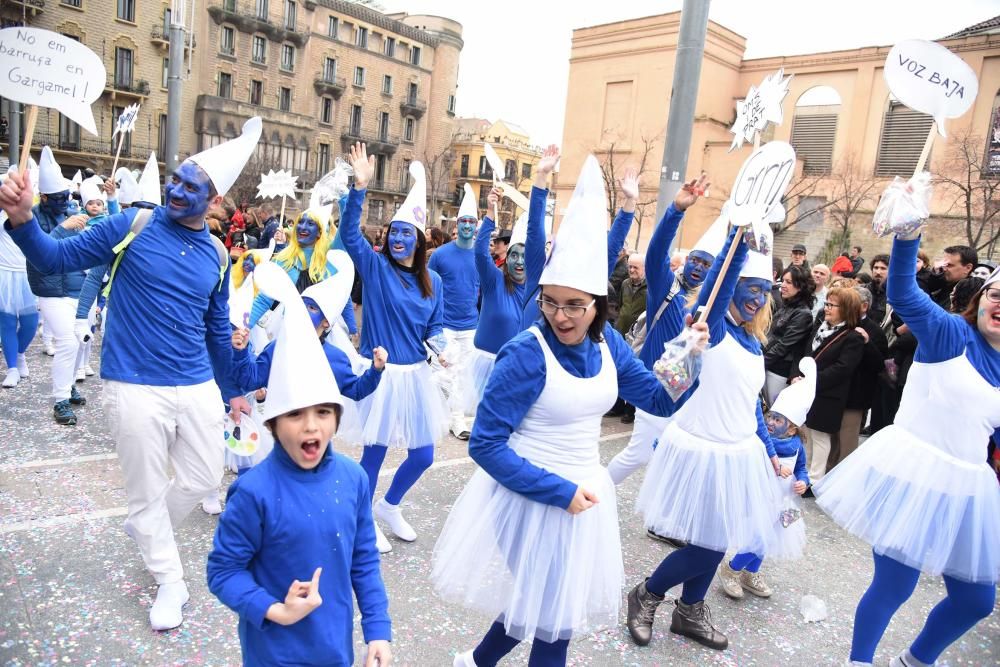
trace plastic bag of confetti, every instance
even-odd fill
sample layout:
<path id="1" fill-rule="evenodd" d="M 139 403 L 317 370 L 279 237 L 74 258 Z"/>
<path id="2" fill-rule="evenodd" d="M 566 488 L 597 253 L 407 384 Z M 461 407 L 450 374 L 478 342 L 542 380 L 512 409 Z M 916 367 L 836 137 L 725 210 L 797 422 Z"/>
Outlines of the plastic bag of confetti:
<path id="1" fill-rule="evenodd" d="M 807 594 L 802 597 L 800 604 L 800 612 L 807 623 L 812 622 L 818 622 L 826 619 L 828 614 L 825 602 L 816 596 Z"/>
<path id="2" fill-rule="evenodd" d="M 929 204 L 932 192 L 930 172 L 920 172 L 907 181 L 897 176 L 883 193 L 872 220 L 873 232 L 881 238 L 892 234 L 911 236 L 925 224 L 929 214 Z"/>
<path id="3" fill-rule="evenodd" d="M 702 364 L 701 352 L 704 348 L 704 335 L 691 328 L 685 328 L 679 335 L 664 345 L 664 352 L 653 366 L 653 373 L 665 388 L 672 400 L 676 401 L 687 391 L 692 387 L 700 372 Z"/>

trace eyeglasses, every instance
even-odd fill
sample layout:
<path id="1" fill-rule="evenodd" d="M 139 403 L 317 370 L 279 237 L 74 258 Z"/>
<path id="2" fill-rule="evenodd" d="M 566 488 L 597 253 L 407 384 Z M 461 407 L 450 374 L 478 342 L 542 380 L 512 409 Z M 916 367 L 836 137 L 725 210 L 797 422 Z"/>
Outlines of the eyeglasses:
<path id="1" fill-rule="evenodd" d="M 993 288 L 985 290 L 984 295 L 986 299 L 993 303 L 1000 303 L 1000 288 Z"/>
<path id="2" fill-rule="evenodd" d="M 563 312 L 564 316 L 570 319 L 577 319 L 585 315 L 588 310 L 596 303 L 596 299 L 585 305 L 579 305 L 575 304 L 562 306 L 556 304 L 540 296 L 536 300 L 540 310 L 544 314 L 548 316 L 553 316 L 560 310 Z"/>
<path id="3" fill-rule="evenodd" d="M 839 308 L 840 304 L 828 301 L 824 301 L 824 307 L 831 308 Z"/>

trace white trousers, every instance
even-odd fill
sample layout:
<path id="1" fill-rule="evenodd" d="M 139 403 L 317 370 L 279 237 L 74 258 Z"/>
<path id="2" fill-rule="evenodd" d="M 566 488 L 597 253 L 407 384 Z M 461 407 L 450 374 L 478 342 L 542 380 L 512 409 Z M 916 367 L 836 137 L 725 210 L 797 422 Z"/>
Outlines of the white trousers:
<path id="1" fill-rule="evenodd" d="M 451 414 L 451 430 L 458 432 L 466 429 L 464 406 L 467 391 L 472 389 L 465 387 L 465 366 L 470 362 L 474 344 L 475 329 L 462 331 L 444 328 L 443 332 L 447 341 L 445 358 L 450 363 L 446 369 L 437 362 L 436 356 L 432 357 L 432 369 L 434 380 L 446 396 Z"/>
<path id="2" fill-rule="evenodd" d="M 825 476 L 832 445 L 832 434 L 819 431 L 813 429 L 809 429 L 808 434 L 808 444 L 806 445 L 809 477 L 812 484 L 816 484 Z"/>
<path id="3" fill-rule="evenodd" d="M 608 465 L 608 472 L 616 486 L 626 479 L 632 473 L 647 464 L 653 455 L 654 443 L 661 435 L 669 422 L 669 418 L 656 417 L 639 409 L 636 409 L 634 426 L 630 440 L 626 447 L 614 457 Z"/>
<path id="4" fill-rule="evenodd" d="M 52 382 L 52 397 L 55 402 L 69 399 L 74 381 L 79 344 L 74 332 L 75 317 L 77 306 L 77 299 L 70 297 L 38 297 L 38 304 L 45 321 L 45 329 L 51 333 L 55 352 L 51 368 Z"/>
<path id="5" fill-rule="evenodd" d="M 94 339 L 93 334 L 89 341 L 79 346 L 75 367 L 75 372 L 89 364 Z M 92 328 L 96 323 L 96 302 L 90 309 L 87 319 L 88 323 Z"/>
<path id="6" fill-rule="evenodd" d="M 224 461 L 223 424 L 225 410 L 219 390 L 214 381 L 188 386 L 163 387 L 104 381 L 103 404 L 124 476 L 128 507 L 125 529 L 136 542 L 146 566 L 159 585 L 183 580 L 183 569 L 173 533 L 198 502 L 221 482 Z M 168 464 L 174 469 L 174 479 L 168 477 Z"/>

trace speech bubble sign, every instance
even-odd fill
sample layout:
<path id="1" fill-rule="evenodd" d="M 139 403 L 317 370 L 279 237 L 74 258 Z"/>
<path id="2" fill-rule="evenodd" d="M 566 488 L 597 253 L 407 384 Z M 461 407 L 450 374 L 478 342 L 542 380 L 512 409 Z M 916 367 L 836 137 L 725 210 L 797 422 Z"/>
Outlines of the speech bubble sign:
<path id="1" fill-rule="evenodd" d="M 737 103 L 737 118 L 730 130 L 734 135 L 730 150 L 741 148 L 744 142 L 753 142 L 755 133 L 764 131 L 768 124 L 780 125 L 783 121 L 782 102 L 789 92 L 789 84 L 792 76 L 784 77 L 783 68 L 765 78 L 759 86 L 751 86 L 745 99 Z"/>
<path id="2" fill-rule="evenodd" d="M 728 203 L 728 213 L 732 224 L 738 226 L 750 225 L 761 247 L 766 243 L 769 230 L 767 223 L 769 217 L 781 203 L 782 198 L 794 174 L 795 166 L 795 152 L 790 144 L 780 141 L 770 141 L 754 151 L 743 164 L 735 180 Z"/>
<path id="3" fill-rule="evenodd" d="M 905 40 L 892 47 L 885 61 L 884 78 L 894 97 L 911 109 L 929 114 L 935 119 L 938 131 L 942 137 L 946 136 L 944 129 L 944 119 L 960 117 L 971 107 L 978 92 L 978 79 L 972 68 L 959 57 L 940 44 L 923 40 Z"/>
<path id="4" fill-rule="evenodd" d="M 103 93 L 106 79 L 106 70 L 99 56 L 81 43 L 58 33 L 30 27 L 13 27 L 0 30 L 0 96 L 25 104 L 56 109 L 92 134 L 98 134 L 90 105 Z"/>

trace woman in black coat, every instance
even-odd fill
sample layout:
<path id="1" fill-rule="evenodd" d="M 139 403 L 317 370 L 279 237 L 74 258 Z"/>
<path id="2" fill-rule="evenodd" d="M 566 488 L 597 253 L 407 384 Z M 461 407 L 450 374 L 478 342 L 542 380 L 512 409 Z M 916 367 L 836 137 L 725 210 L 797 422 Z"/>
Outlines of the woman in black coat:
<path id="1" fill-rule="evenodd" d="M 781 390 L 787 385 L 789 376 L 797 369 L 799 360 L 808 350 L 807 344 L 813 329 L 812 309 L 816 284 L 810 272 L 801 266 L 791 265 L 781 274 L 780 289 L 782 305 L 774 315 L 764 350 L 764 358 L 766 374 L 765 397 L 769 406 L 773 404 Z"/>
<path id="2" fill-rule="evenodd" d="M 856 330 L 861 318 L 861 301 L 857 291 L 851 288 L 833 288 L 828 291 L 824 308 L 825 318 L 814 334 L 809 355 L 815 359 L 817 367 L 817 381 L 816 396 L 805 422 L 809 430 L 809 442 L 806 447 L 809 466 L 809 477 L 812 483 L 819 481 L 825 474 L 833 439 L 839 431 L 854 373 L 862 358 L 865 341 L 863 335 Z"/>

